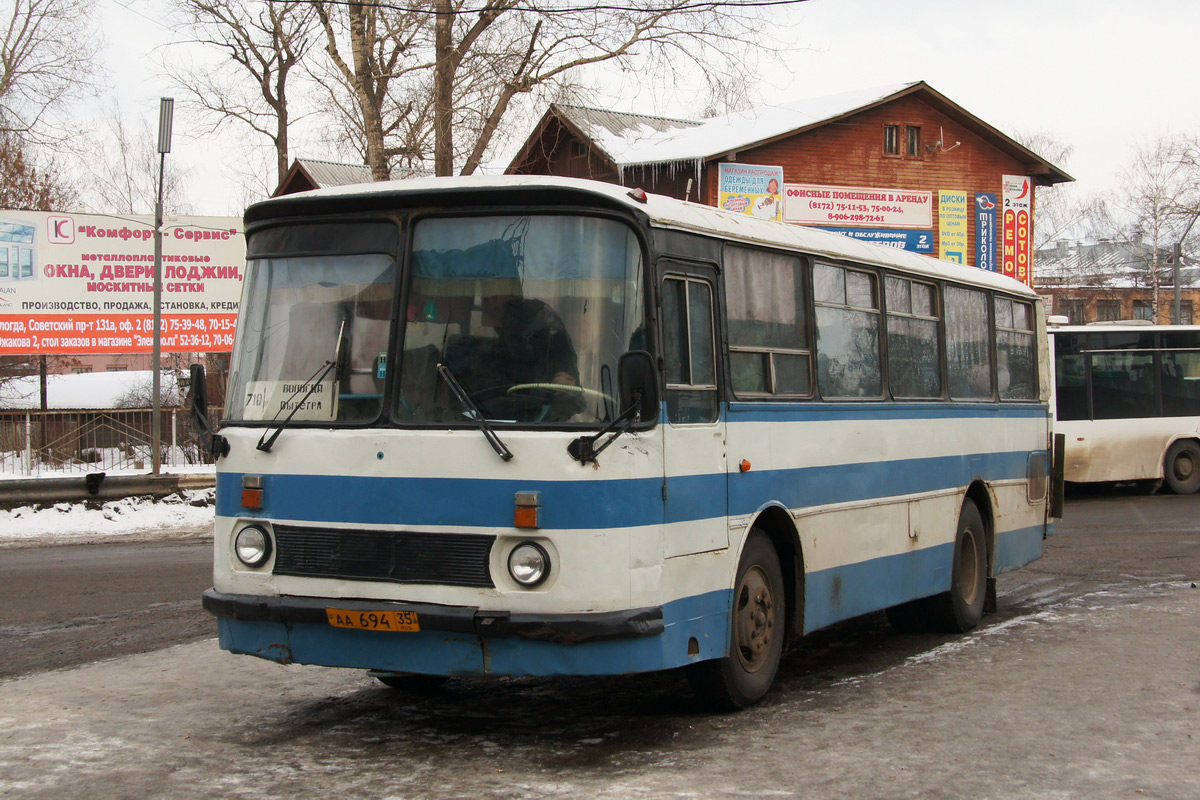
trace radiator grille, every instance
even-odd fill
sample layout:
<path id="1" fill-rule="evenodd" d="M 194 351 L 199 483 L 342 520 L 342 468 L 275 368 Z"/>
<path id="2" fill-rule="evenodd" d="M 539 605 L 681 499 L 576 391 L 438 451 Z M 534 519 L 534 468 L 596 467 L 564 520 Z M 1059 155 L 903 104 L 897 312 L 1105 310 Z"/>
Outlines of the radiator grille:
<path id="1" fill-rule="evenodd" d="M 276 549 L 274 573 L 280 575 L 335 578 L 415 584 L 433 584 L 478 587 L 494 587 L 487 564 L 494 536 L 478 534 L 458 534 L 329 529 L 276 525 L 274 529 Z"/>

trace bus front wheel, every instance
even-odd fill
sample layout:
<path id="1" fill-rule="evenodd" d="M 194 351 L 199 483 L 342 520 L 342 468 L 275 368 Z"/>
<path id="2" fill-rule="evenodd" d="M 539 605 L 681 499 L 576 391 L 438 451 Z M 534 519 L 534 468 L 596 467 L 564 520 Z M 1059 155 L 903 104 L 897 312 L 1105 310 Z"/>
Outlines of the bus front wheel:
<path id="1" fill-rule="evenodd" d="M 766 694 L 772 684 L 781 659 L 786 632 L 786 604 L 782 572 L 777 554 L 769 538 L 760 529 L 753 529 L 748 538 L 738 566 L 731 612 L 729 654 L 724 658 L 700 662 L 689 667 L 688 677 L 697 696 L 705 705 L 724 710 L 735 710 L 755 704 Z"/>
<path id="2" fill-rule="evenodd" d="M 1181 440 L 1176 442 L 1169 448 L 1165 461 L 1164 479 L 1169 488 L 1176 494 L 1192 494 L 1200 490 L 1200 447 L 1195 440 Z"/>

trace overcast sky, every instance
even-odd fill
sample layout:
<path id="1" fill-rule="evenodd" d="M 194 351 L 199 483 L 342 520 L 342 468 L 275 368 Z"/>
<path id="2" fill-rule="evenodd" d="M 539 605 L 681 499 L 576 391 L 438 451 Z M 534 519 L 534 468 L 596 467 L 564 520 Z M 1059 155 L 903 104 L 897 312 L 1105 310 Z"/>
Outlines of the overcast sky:
<path id="1" fill-rule="evenodd" d="M 1060 166 L 1077 179 L 1080 191 L 1106 189 L 1131 146 L 1164 134 L 1196 132 L 1200 118 L 1196 36 L 1200 29 L 1200 4 L 1177 0 L 996 0 L 987 3 L 976 0 L 814 0 L 777 10 L 779 43 L 789 49 L 783 63 L 763 67 L 761 96 L 774 102 L 921 79 L 972 113 L 1009 135 L 1042 131 L 1076 147 L 1074 155 Z M 127 116 L 141 115 L 156 124 L 158 97 L 173 91 L 149 74 L 150 49 L 176 38 L 167 25 L 155 24 L 163 0 L 100 0 L 106 38 L 105 63 Z M 230 152 L 218 141 L 197 141 L 178 128 L 171 157 L 191 167 L 190 199 L 196 214 L 240 213 L 238 193 L 219 164 Z M 644 110 L 645 104 L 631 98 L 617 110 Z M 688 108 L 660 108 L 663 114 L 688 116 Z M 301 152 L 312 158 L 331 157 L 322 152 Z"/>

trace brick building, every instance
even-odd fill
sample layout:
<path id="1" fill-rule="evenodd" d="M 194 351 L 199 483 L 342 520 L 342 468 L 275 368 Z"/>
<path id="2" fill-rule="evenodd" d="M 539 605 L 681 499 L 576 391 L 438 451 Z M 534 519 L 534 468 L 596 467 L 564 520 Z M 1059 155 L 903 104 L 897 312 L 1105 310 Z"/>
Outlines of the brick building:
<path id="1" fill-rule="evenodd" d="M 1060 240 L 1038 250 L 1034 258 L 1038 265 L 1036 289 L 1044 298 L 1046 312 L 1067 316 L 1072 324 L 1126 320 L 1142 320 L 1169 325 L 1173 320 L 1174 288 L 1174 259 L 1170 248 L 1155 249 L 1144 243 L 1104 241 L 1089 242 Z M 1184 265 L 1180 272 L 1180 324 L 1193 324 L 1195 307 L 1200 301 L 1200 268 Z"/>
<path id="2" fill-rule="evenodd" d="M 978 193 L 1000 193 L 1003 176 L 1026 176 L 1033 187 L 1074 180 L 1063 171 L 920 81 L 761 108 L 699 122 L 552 104 L 505 172 L 512 174 L 544 174 L 597 179 L 718 206 L 720 165 L 769 165 L 782 169 L 783 184 L 878 188 L 932 193 L 932 215 L 919 228 L 927 233 L 919 246 L 910 241 L 896 245 L 937 255 L 939 230 L 938 191 L 954 190 L 972 198 Z M 976 215 L 966 212 L 966 263 L 978 265 Z M 783 197 L 785 221 L 790 199 Z"/>

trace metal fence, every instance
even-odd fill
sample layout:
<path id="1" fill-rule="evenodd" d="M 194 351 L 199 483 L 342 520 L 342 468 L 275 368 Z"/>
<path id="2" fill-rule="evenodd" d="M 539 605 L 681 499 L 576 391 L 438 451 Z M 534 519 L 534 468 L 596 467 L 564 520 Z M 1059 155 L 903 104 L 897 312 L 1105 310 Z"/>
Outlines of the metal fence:
<path id="1" fill-rule="evenodd" d="M 147 471 L 151 470 L 153 449 L 151 432 L 153 411 L 149 409 L 114 409 L 91 411 L 0 411 L 0 473 L 30 476 L 96 472 Z M 163 468 L 212 463 L 204 442 L 195 431 L 187 408 L 162 409 L 160 455 Z M 220 419 L 221 408 L 210 408 L 210 419 Z"/>

